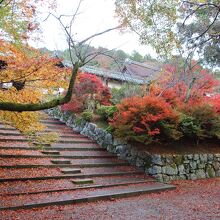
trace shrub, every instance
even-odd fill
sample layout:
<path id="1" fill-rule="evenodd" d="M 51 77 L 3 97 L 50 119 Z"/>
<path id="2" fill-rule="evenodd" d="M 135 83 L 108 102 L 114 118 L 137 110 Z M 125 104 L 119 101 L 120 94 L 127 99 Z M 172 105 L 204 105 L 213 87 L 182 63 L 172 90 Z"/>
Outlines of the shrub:
<path id="1" fill-rule="evenodd" d="M 141 86 L 139 85 L 132 84 L 126 83 L 128 84 L 123 84 L 121 88 L 117 89 L 118 88 L 113 88 L 111 91 L 112 97 L 111 101 L 115 104 L 119 104 L 122 99 L 131 97 L 136 96 L 143 96 L 144 94 L 144 92 Z"/>
<path id="2" fill-rule="evenodd" d="M 198 138 L 196 137 L 200 136 L 201 131 L 201 127 L 199 123 L 197 123 L 197 121 L 193 117 L 185 115 L 182 115 L 181 120 L 180 118 L 179 128 L 182 133 L 183 133 L 184 137 L 194 138 Z"/>
<path id="3" fill-rule="evenodd" d="M 157 141 L 161 141 L 169 139 L 177 139 L 181 137 L 181 133 L 177 131 L 179 115 L 172 109 L 170 104 L 164 101 L 162 98 L 154 96 L 145 96 L 143 97 L 133 97 L 125 99 L 117 106 L 117 111 L 114 116 L 110 123 L 114 130 L 114 134 L 119 137 L 124 138 L 127 140 L 134 140 L 145 143 L 149 143 Z"/>
<path id="4" fill-rule="evenodd" d="M 89 122 L 91 121 L 93 116 L 93 112 L 86 110 L 84 111 L 80 114 L 82 118 L 83 119 Z"/>
<path id="5" fill-rule="evenodd" d="M 100 106 L 99 108 L 98 106 L 96 113 L 97 111 L 97 114 L 102 118 L 100 119 L 106 120 L 113 118 L 114 113 L 117 111 L 117 107 L 115 106 Z"/>
<path id="6" fill-rule="evenodd" d="M 201 104 L 203 105 L 194 106 L 190 108 L 189 108 L 188 112 L 185 112 L 185 115 L 181 118 L 179 126 L 181 131 L 184 135 L 186 137 L 194 138 L 195 139 L 200 140 L 198 139 L 212 138 L 216 138 L 220 139 L 220 117 L 216 111 L 213 107 L 207 104 Z"/>

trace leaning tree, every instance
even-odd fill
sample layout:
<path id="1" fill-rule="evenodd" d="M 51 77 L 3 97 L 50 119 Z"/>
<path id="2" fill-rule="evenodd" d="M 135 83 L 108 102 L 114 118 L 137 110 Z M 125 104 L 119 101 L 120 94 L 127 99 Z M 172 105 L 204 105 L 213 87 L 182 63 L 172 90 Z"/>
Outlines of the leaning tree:
<path id="1" fill-rule="evenodd" d="M 94 52 L 89 50 L 89 45 L 91 40 L 96 37 L 116 29 L 120 27 L 110 28 L 87 37 L 79 42 L 75 38 L 75 32 L 73 32 L 74 21 L 79 14 L 80 7 L 83 1 L 79 0 L 76 8 L 71 15 L 58 15 L 52 10 L 49 12 L 45 20 L 52 18 L 61 25 L 67 40 L 72 67 L 70 68 L 62 68 L 58 65 L 61 60 L 42 54 L 37 50 L 27 46 L 27 38 L 39 27 L 37 7 L 42 1 L 21 0 L 15 1 L 2 0 L 0 3 L 1 18 L 0 23 L 0 74 L 0 120 L 10 121 L 13 125 L 21 130 L 25 130 L 25 122 L 28 121 L 29 125 L 37 121 L 36 111 L 47 109 L 69 102 L 73 92 L 73 88 L 76 78 L 78 72 L 81 67 L 88 63 L 100 54 L 105 54 L 106 51 L 102 51 Z M 52 95 L 54 90 L 61 87 L 66 89 L 65 95 L 57 96 Z M 50 9 L 54 7 L 54 0 L 47 0 Z M 51 94 L 50 98 L 45 99 L 45 92 Z M 7 28 L 12 24 L 16 28 Z M 5 88 L 4 85 L 12 85 Z"/>

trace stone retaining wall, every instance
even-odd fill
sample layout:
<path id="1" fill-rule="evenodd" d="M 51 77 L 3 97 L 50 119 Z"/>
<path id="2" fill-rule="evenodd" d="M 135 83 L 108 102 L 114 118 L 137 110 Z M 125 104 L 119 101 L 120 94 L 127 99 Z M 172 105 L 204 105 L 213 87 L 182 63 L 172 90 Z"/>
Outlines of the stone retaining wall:
<path id="1" fill-rule="evenodd" d="M 149 154 L 148 152 L 138 151 L 135 147 L 128 144 L 121 140 L 114 138 L 111 134 L 91 123 L 81 120 L 71 113 L 67 112 L 61 112 L 58 108 L 54 108 L 46 111 L 47 113 L 65 123 L 74 130 L 84 135 L 89 137 L 94 140 L 100 145 L 105 148 L 110 152 L 115 153 L 121 158 L 127 160 L 130 164 L 135 165 L 149 174 L 153 176 L 158 180 L 164 182 L 169 182 L 170 180 L 183 179 L 193 179 L 208 178 L 220 176 L 220 154 L 200 154 L 178 155 L 165 155 Z"/>

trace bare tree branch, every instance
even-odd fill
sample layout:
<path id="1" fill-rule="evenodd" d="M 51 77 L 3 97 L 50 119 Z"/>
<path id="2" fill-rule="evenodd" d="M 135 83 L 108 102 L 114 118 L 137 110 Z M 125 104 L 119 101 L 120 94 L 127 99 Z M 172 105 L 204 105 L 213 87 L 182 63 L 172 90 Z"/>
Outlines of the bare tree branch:
<path id="1" fill-rule="evenodd" d="M 81 45 L 85 43 L 89 40 L 93 38 L 106 33 L 120 28 L 122 26 L 120 25 L 118 26 L 117 26 L 113 28 L 107 29 L 101 32 L 94 34 L 80 42 L 79 41 L 79 45 Z"/>
<path id="2" fill-rule="evenodd" d="M 219 9 L 216 14 L 213 20 L 209 26 L 207 27 L 205 31 L 200 34 L 200 35 L 195 38 L 195 42 L 197 40 L 207 33 L 214 24 L 216 21 L 220 12 L 220 9 Z"/>

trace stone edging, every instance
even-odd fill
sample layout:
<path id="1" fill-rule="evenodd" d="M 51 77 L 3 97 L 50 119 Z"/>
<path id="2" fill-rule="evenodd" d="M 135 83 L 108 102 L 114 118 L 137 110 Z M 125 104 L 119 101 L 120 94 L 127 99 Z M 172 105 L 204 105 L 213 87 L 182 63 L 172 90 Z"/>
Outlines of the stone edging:
<path id="1" fill-rule="evenodd" d="M 121 140 L 115 138 L 109 133 L 102 129 L 97 127 L 94 123 L 90 123 L 83 120 L 79 120 L 76 116 L 69 112 L 61 112 L 59 108 L 54 108 L 45 111 L 50 115 L 59 120 L 65 123 L 75 131 L 88 137 L 95 141 L 104 148 L 110 152 L 115 153 L 121 158 L 127 160 L 130 164 L 135 165 L 146 172 L 154 177 L 159 181 L 168 182 L 172 180 L 183 179 L 195 179 L 216 177 L 220 177 L 220 154 L 199 154 L 177 155 L 165 155 L 151 154 L 142 151 L 138 151 L 135 147 L 128 144 Z"/>

